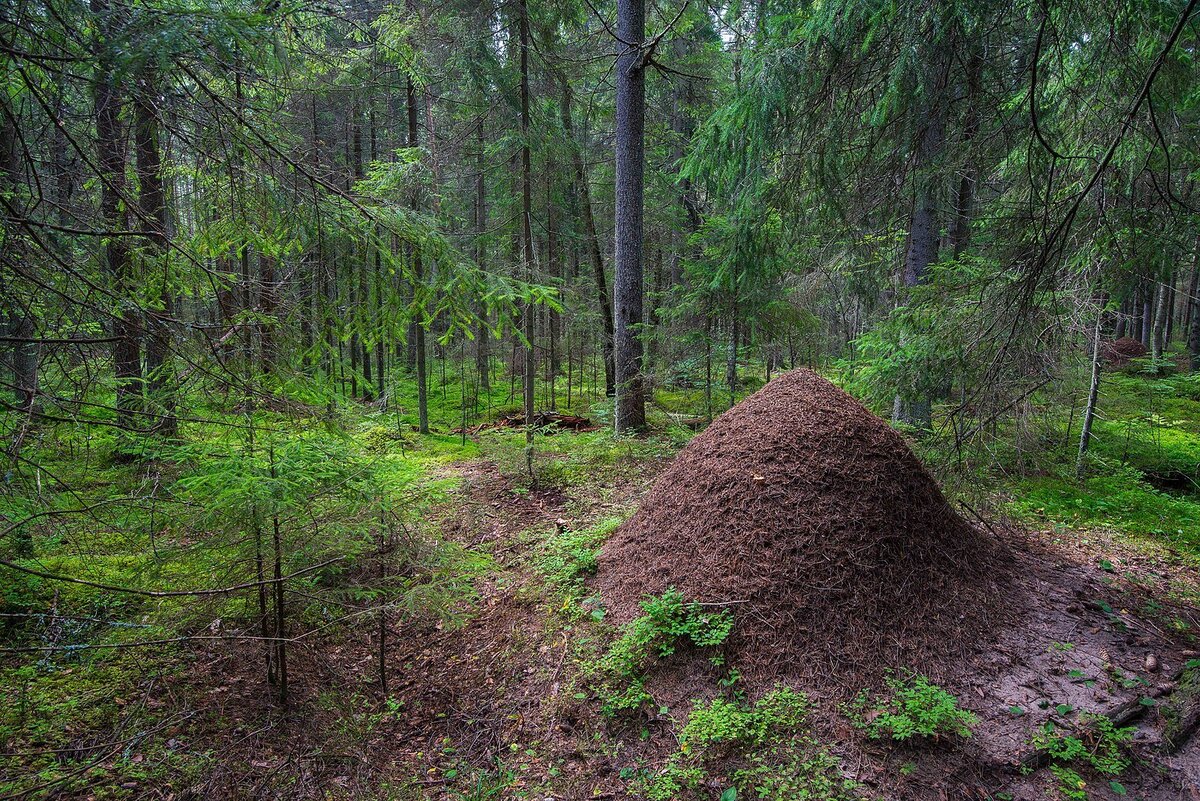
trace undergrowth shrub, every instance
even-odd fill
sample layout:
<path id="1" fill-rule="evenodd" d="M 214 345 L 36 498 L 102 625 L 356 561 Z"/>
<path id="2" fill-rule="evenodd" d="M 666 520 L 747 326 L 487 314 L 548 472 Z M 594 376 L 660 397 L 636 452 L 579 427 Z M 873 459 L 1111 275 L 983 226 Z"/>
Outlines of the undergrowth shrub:
<path id="1" fill-rule="evenodd" d="M 577 617 L 582 611 L 578 604 L 584 593 L 584 580 L 596 572 L 599 549 L 608 538 L 623 522 L 623 518 L 611 515 L 586 529 L 562 531 L 547 538 L 537 559 L 536 567 L 543 576 L 547 586 L 563 596 L 563 609 L 570 612 L 570 617 Z"/>
<path id="2" fill-rule="evenodd" d="M 899 741 L 906 741 L 916 737 L 935 739 L 948 736 L 971 737 L 971 728 L 979 721 L 974 714 L 959 707 L 958 699 L 920 673 L 911 672 L 902 677 L 891 675 L 885 680 L 887 689 L 885 693 L 875 696 L 863 690 L 849 706 L 851 721 L 857 727 L 865 730 L 871 739 L 889 738 Z"/>
<path id="3" fill-rule="evenodd" d="M 644 614 L 624 626 L 620 635 L 600 660 L 596 669 L 601 679 L 598 689 L 604 714 L 611 716 L 620 711 L 635 709 L 652 699 L 644 686 L 644 673 L 653 657 L 663 658 L 675 653 L 680 647 L 688 644 L 700 648 L 712 648 L 723 643 L 733 627 L 733 617 L 729 610 L 709 610 L 697 603 L 686 601 L 682 593 L 672 588 L 657 597 L 647 598 L 642 604 Z M 711 656 L 715 665 L 723 661 L 719 653 Z"/>
<path id="4" fill-rule="evenodd" d="M 1043 728 L 1034 735 L 1033 746 L 1038 749 L 1045 749 L 1052 760 L 1052 770 L 1060 781 L 1060 788 L 1082 788 L 1081 782 L 1072 782 L 1070 774 L 1078 777 L 1078 770 L 1089 770 L 1105 776 L 1117 776 L 1130 766 L 1131 762 L 1125 747 L 1132 741 L 1136 727 L 1117 728 L 1109 718 L 1103 715 L 1081 714 L 1073 729 L 1063 729 L 1052 721 L 1047 721 Z"/>
<path id="5" fill-rule="evenodd" d="M 647 777 L 638 789 L 648 801 L 668 801 L 700 787 L 709 778 L 710 768 L 718 765 L 734 786 L 722 796 L 766 799 L 839 801 L 856 798 L 855 783 L 843 778 L 838 760 L 815 740 L 805 725 L 812 706 L 807 696 L 786 686 L 777 686 L 751 705 L 738 698 L 717 697 L 706 703 L 696 701 L 679 736 L 680 748 L 659 771 Z"/>

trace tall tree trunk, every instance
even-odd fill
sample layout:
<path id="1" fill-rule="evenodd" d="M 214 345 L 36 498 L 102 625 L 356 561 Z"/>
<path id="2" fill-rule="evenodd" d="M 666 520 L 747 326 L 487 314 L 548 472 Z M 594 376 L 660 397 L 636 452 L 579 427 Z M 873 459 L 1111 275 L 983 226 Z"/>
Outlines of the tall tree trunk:
<path id="1" fill-rule="evenodd" d="M 372 247 L 373 259 L 373 279 L 375 295 L 375 347 L 377 394 L 379 398 L 384 399 L 386 390 L 385 367 L 386 352 L 384 318 L 385 282 L 382 269 L 381 251 L 378 239 Z M 373 163 L 378 159 L 378 138 L 375 108 L 373 101 L 369 107 L 369 129 L 370 158 Z M 376 233 L 378 238 L 382 238 L 382 228 L 377 226 Z"/>
<path id="2" fill-rule="evenodd" d="M 373 401 L 373 380 L 370 349 L 368 345 L 367 333 L 371 328 L 372 305 L 370 301 L 370 273 L 368 252 L 362 249 L 365 245 L 356 246 L 354 265 L 354 271 L 357 275 L 357 319 L 352 323 L 355 327 L 355 342 L 353 346 L 359 350 L 363 379 L 361 399 L 366 402 Z M 349 108 L 350 120 L 351 165 L 353 182 L 360 181 L 364 176 L 363 149 L 363 135 L 359 105 L 356 100 Z"/>
<path id="3" fill-rule="evenodd" d="M 1167 319 L 1170 313 L 1168 283 L 1174 280 L 1171 276 L 1167 282 L 1157 284 L 1151 356 L 1156 362 L 1162 358 L 1165 345 L 1165 333 L 1167 326 Z"/>
<path id="4" fill-rule="evenodd" d="M 123 99 L 119 93 L 108 38 L 121 24 L 108 0 L 91 0 L 90 7 L 100 32 L 94 45 L 96 72 L 94 83 L 94 105 L 97 159 L 101 189 L 100 208 L 105 227 L 111 231 L 122 231 L 128 228 L 124 198 L 126 187 L 127 147 L 121 123 Z M 132 296 L 133 282 L 130 254 L 125 237 L 119 235 L 107 237 L 104 247 L 104 260 L 120 304 L 120 309 L 113 314 L 113 357 L 116 382 L 117 425 L 128 429 L 137 428 L 142 409 L 141 340 L 140 313 Z"/>
<path id="5" fill-rule="evenodd" d="M 5 360 L 12 373 L 12 389 L 15 408 L 29 412 L 36 408 L 39 349 L 35 337 L 35 322 L 30 302 L 13 293 L 4 295 L 0 313 L 0 326 L 5 334 L 14 338 L 10 345 L 5 344 L 10 353 Z M 7 270 L 19 275 L 30 269 L 20 237 L 16 235 L 17 220 L 23 215 L 16 202 L 21 169 L 18 151 L 18 138 L 13 111 L 7 94 L 0 98 L 0 202 L 3 208 L 4 251 L 0 256 L 0 261 Z M 11 458 L 18 456 L 23 437 L 16 436 L 8 450 Z"/>
<path id="6" fill-rule="evenodd" d="M 684 284 L 684 258 L 690 249 L 695 256 L 695 246 L 689 245 L 689 240 L 699 230 L 701 221 L 690 179 L 685 177 L 678 180 L 678 201 L 684 214 L 685 227 L 674 236 L 674 243 L 669 258 L 669 287 L 660 287 L 659 292 L 662 297 L 671 297 L 667 293 L 675 291 Z M 678 75 L 676 80 L 671 80 L 671 128 L 673 136 L 672 161 L 677 172 L 684 158 L 686 145 L 692 140 L 695 127 L 687 111 L 694 92 L 693 80 Z M 660 336 L 661 350 L 659 356 L 669 368 L 677 359 L 677 336 Z M 676 38 L 673 43 L 674 56 L 679 62 L 686 58 L 688 50 L 688 41 L 683 38 Z"/>
<path id="7" fill-rule="evenodd" d="M 157 415 L 157 428 L 160 434 L 169 438 L 177 434 L 175 387 L 176 378 L 173 363 L 171 322 L 174 316 L 174 300 L 168 260 L 168 218 L 160 149 L 159 98 L 156 76 L 149 68 L 139 77 L 134 95 L 135 146 L 137 158 L 136 172 L 139 186 L 139 203 L 146 242 L 145 254 L 148 270 L 144 270 L 144 279 L 148 279 L 152 271 L 157 272 L 162 283 L 159 306 L 148 314 L 149 337 L 146 348 L 149 398 Z"/>
<path id="8" fill-rule="evenodd" d="M 1144 281 L 1142 289 L 1141 321 L 1140 326 L 1140 337 L 1143 345 L 1148 350 L 1152 348 L 1153 332 L 1153 314 L 1155 305 L 1156 293 L 1149 281 Z"/>
<path id="9" fill-rule="evenodd" d="M 937 260 L 939 247 L 939 227 L 937 217 L 937 190 L 939 183 L 938 165 L 945 143 L 945 113 L 944 91 L 949 67 L 947 43 L 931 43 L 937 50 L 936 57 L 931 60 L 926 78 L 925 98 L 918 122 L 913 184 L 914 196 L 903 274 L 904 285 L 910 289 L 922 283 L 927 268 Z M 925 429 L 931 428 L 931 401 L 925 390 L 908 388 L 908 396 L 899 403 L 901 420 Z"/>
<path id="10" fill-rule="evenodd" d="M 980 124 L 979 106 L 981 91 L 983 57 L 977 45 L 973 50 L 967 65 L 966 109 L 963 122 L 962 149 L 967 155 L 967 161 L 963 167 L 955 198 L 954 218 L 950 234 L 950 242 L 955 257 L 961 256 L 969 241 L 971 217 L 973 210 L 977 171 L 972 147 L 972 143 L 979 130 Z"/>
<path id="11" fill-rule="evenodd" d="M 616 403 L 614 428 L 618 434 L 642 430 L 645 426 L 642 326 L 643 322 L 643 229 L 645 74 L 642 50 L 645 26 L 644 0 L 617 0 L 617 35 L 621 52 L 616 64 L 616 151 L 615 276 L 614 283 Z"/>
<path id="12" fill-rule="evenodd" d="M 530 126 L 529 45 L 530 32 L 527 0 L 519 0 L 520 82 L 520 126 L 522 142 L 521 152 L 522 200 L 522 227 L 524 270 L 527 282 L 533 284 L 534 251 L 532 233 L 532 190 L 531 155 L 529 143 Z M 524 313 L 525 356 L 523 394 L 527 443 L 532 444 L 536 363 L 534 344 L 534 308 L 531 300 L 526 303 Z"/>
<path id="13" fill-rule="evenodd" d="M 485 240 L 487 221 L 486 196 L 486 151 L 484 137 L 484 115 L 479 116 L 476 131 L 476 167 L 474 201 L 475 251 L 476 264 L 483 266 L 485 259 Z M 476 345 L 475 349 L 476 365 L 480 383 L 480 392 L 485 395 L 490 394 L 490 375 L 489 332 L 486 318 L 487 310 L 481 305 L 478 310 L 479 322 L 476 328 Z"/>
<path id="14" fill-rule="evenodd" d="M 1190 283 L 1189 299 L 1190 307 L 1187 338 L 1188 348 L 1190 354 L 1191 368 L 1194 371 L 1200 370 L 1200 301 L 1197 297 L 1197 293 L 1200 289 L 1200 237 L 1197 237 L 1194 247 L 1192 277 Z"/>
<path id="15" fill-rule="evenodd" d="M 572 92 L 567 80 L 562 78 L 562 103 L 561 107 L 562 121 L 571 153 L 572 164 L 589 259 L 597 292 L 597 303 L 602 325 L 602 347 L 605 375 L 605 394 L 609 397 L 615 396 L 614 333 L 614 313 L 593 213 L 589 183 L 580 145 L 573 136 Z"/>
<path id="16" fill-rule="evenodd" d="M 736 394 L 738 382 L 737 369 L 737 361 L 740 333 L 740 324 L 737 293 L 735 288 L 731 301 L 730 330 L 729 342 L 727 352 L 726 375 L 726 382 L 729 392 L 729 407 L 732 408 L 736 401 Z"/>
<path id="17" fill-rule="evenodd" d="M 1163 344 L 1164 350 L 1169 348 L 1174 335 L 1176 319 L 1178 315 L 1177 310 L 1177 287 L 1178 279 L 1173 269 L 1167 287 L 1166 319 Z"/>
<path id="18" fill-rule="evenodd" d="M 411 340 L 413 345 L 418 395 L 418 431 L 423 434 L 429 434 L 427 386 L 426 346 L 424 305 L 423 266 L 421 254 L 414 251 L 414 281 L 413 290 L 416 302 L 417 316 L 411 328 Z M 408 74 L 406 81 L 406 89 L 408 136 L 408 147 L 413 148 L 419 147 L 418 132 L 418 104 L 416 90 L 412 75 Z"/>
<path id="19" fill-rule="evenodd" d="M 560 286 L 562 274 L 558 237 L 558 219 L 553 194 L 553 179 L 547 180 L 546 234 L 546 270 L 554 286 Z M 560 313 L 551 307 L 547 312 L 549 402 L 550 410 L 556 410 L 556 400 L 555 393 L 557 376 L 561 369 L 559 349 L 559 343 L 561 323 Z"/>

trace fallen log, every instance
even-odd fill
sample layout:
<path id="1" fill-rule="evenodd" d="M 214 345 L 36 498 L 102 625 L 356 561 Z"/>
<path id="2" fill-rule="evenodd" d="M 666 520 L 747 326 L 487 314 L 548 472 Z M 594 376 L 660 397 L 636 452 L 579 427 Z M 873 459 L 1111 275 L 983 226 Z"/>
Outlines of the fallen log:
<path id="1" fill-rule="evenodd" d="M 558 430 L 569 430 L 577 433 L 600 430 L 601 426 L 595 424 L 589 418 L 555 412 L 536 412 L 532 420 L 534 429 L 543 429 L 545 434 L 551 434 Z M 460 427 L 453 430 L 453 433 L 477 434 L 484 430 L 502 428 L 522 428 L 526 425 L 524 413 L 514 413 L 501 417 L 494 421 L 467 428 Z"/>
<path id="2" fill-rule="evenodd" d="M 1190 660 L 1181 672 L 1177 690 L 1172 694 L 1170 702 L 1160 706 L 1159 714 L 1163 724 L 1162 735 L 1164 750 L 1168 753 L 1176 753 L 1181 749 L 1200 726 L 1200 660 Z"/>

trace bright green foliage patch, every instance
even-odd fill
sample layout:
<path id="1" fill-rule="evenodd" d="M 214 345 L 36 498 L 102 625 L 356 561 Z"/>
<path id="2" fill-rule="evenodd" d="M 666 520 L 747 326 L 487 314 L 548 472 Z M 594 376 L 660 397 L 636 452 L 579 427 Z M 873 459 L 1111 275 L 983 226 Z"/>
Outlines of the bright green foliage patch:
<path id="1" fill-rule="evenodd" d="M 899 741 L 905 741 L 915 737 L 936 738 L 950 736 L 971 737 L 971 728 L 979 721 L 974 714 L 959 707 L 957 698 L 921 674 L 909 673 L 902 678 L 892 675 L 886 679 L 887 693 L 874 697 L 864 689 L 850 706 L 852 721 L 858 727 L 866 730 L 872 740 L 887 737 Z"/>
<path id="2" fill-rule="evenodd" d="M 789 800 L 833 801 L 855 798 L 855 784 L 842 776 L 839 761 L 815 740 L 805 725 L 812 706 L 805 695 L 785 686 L 777 686 L 753 704 L 717 697 L 706 703 L 696 701 L 686 723 L 678 735 L 680 748 L 659 771 L 647 777 L 640 788 L 644 797 L 652 801 L 669 801 L 701 786 L 715 767 L 729 775 L 734 787 L 729 797 Z M 729 772 L 730 764 L 739 766 Z"/>
<path id="3" fill-rule="evenodd" d="M 1057 763 L 1087 768 L 1104 775 L 1117 775 L 1130 766 L 1130 760 L 1125 751 L 1125 746 L 1132 741 L 1136 727 L 1116 728 L 1108 716 L 1084 714 L 1079 717 L 1078 725 L 1074 731 L 1063 731 L 1050 720 L 1034 737 L 1034 747 L 1046 749 L 1053 760 Z"/>
<path id="4" fill-rule="evenodd" d="M 1047 721 L 1043 729 L 1036 733 L 1033 740 L 1033 747 L 1046 750 L 1052 761 L 1050 769 L 1056 780 L 1059 793 L 1071 801 L 1086 801 L 1088 794 L 1085 781 L 1079 771 L 1089 771 L 1115 778 L 1132 764 L 1125 749 L 1133 738 L 1135 727 L 1116 728 L 1108 716 L 1084 714 L 1079 717 L 1077 727 L 1072 731 L 1063 731 L 1052 721 Z M 1122 795 L 1124 788 L 1115 781 L 1109 783 L 1115 793 L 1119 787 Z"/>
<path id="5" fill-rule="evenodd" d="M 675 449 L 671 442 L 652 438 L 644 439 L 614 436 L 610 428 L 586 432 L 535 436 L 531 450 L 527 450 L 524 432 L 503 428 L 482 432 L 480 439 L 480 449 L 486 457 L 496 462 L 505 476 L 543 487 L 566 488 L 589 485 L 641 460 L 672 455 Z M 598 417 L 594 419 L 598 424 L 603 421 Z"/>
<path id="6" fill-rule="evenodd" d="M 1020 517 L 1075 526 L 1099 526 L 1137 535 L 1150 535 L 1190 547 L 1200 546 L 1200 497 L 1169 494 L 1150 485 L 1135 470 L 1114 466 L 1109 472 L 1089 476 L 1081 483 L 1066 473 L 1028 478 L 1018 482 L 1015 497 L 1008 507 Z"/>
<path id="7" fill-rule="evenodd" d="M 645 614 L 625 625 L 620 636 L 600 660 L 598 670 L 601 680 L 599 691 L 603 700 L 603 710 L 606 715 L 613 715 L 620 711 L 635 709 L 652 699 L 644 686 L 644 673 L 653 657 L 668 657 L 681 646 L 689 644 L 701 648 L 718 646 L 728 637 L 733 625 L 733 615 L 727 610 L 709 610 L 694 602 L 687 602 L 679 591 L 670 588 L 660 596 L 647 599 L 641 604 Z M 714 662 L 720 662 L 719 656 L 714 656 Z"/>
<path id="8" fill-rule="evenodd" d="M 1078 407 L 1070 437 L 1058 436 L 1057 448 L 1036 456 L 1035 468 L 1012 481 L 1012 495 L 1007 510 L 1023 519 L 1079 527 L 1101 527 L 1136 536 L 1152 536 L 1195 553 L 1200 546 L 1200 418 L 1200 374 L 1153 376 L 1128 371 L 1103 373 L 1098 408 L 1083 480 L 1076 479 L 1075 457 L 1079 433 Z M 1072 417 L 1059 405 L 1048 405 L 1038 413 L 1041 419 L 1056 419 L 1060 431 Z"/>
<path id="9" fill-rule="evenodd" d="M 595 525 L 582 530 L 569 530 L 549 536 L 542 547 L 536 566 L 548 585 L 564 595 L 564 607 L 578 609 L 577 603 L 583 595 L 585 578 L 596 573 L 599 548 L 622 523 L 623 517 L 606 517 Z"/>

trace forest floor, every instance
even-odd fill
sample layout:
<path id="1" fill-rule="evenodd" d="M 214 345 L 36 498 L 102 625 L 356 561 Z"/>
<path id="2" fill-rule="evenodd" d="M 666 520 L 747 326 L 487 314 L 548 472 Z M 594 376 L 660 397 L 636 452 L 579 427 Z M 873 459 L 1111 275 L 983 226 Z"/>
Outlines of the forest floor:
<path id="1" fill-rule="evenodd" d="M 654 793 L 654 778 L 680 751 L 679 733 L 686 709 L 724 693 L 722 672 L 694 654 L 682 654 L 653 669 L 649 684 L 655 709 L 615 719 L 601 715 L 590 669 L 614 634 L 604 622 L 582 614 L 556 581 L 556 540 L 606 517 L 625 517 L 666 459 L 656 455 L 622 459 L 582 486 L 530 489 L 489 460 L 471 460 L 451 467 L 464 481 L 442 510 L 445 531 L 472 548 L 484 547 L 495 557 L 495 569 L 480 581 L 469 617 L 460 625 L 395 626 L 389 653 L 389 697 L 380 701 L 375 641 L 368 630 L 304 649 L 295 671 L 306 678 L 292 709 L 282 715 L 265 692 L 254 652 L 244 647 L 198 651 L 187 674 L 147 697 L 148 704 L 202 709 L 204 721 L 193 725 L 186 748 L 214 754 L 211 773 L 177 798 L 629 798 Z M 1185 633 L 1200 624 L 1200 614 L 1179 599 L 1200 597 L 1194 561 L 1165 548 L 1148 549 L 1096 531 L 1068 543 L 1053 529 L 1007 533 L 1023 550 L 1021 568 L 1042 591 L 1036 613 L 1008 631 L 994 649 L 943 685 L 979 718 L 970 736 L 902 743 L 872 739 L 856 727 L 844 706 L 815 702 L 805 724 L 837 770 L 857 786 L 829 785 L 825 795 L 780 794 L 780 798 L 1052 798 L 1085 791 L 1092 798 L 1196 799 L 1200 794 L 1200 740 L 1190 740 L 1179 753 L 1163 755 L 1163 719 L 1156 705 L 1176 687 L 1171 678 L 1197 655 Z M 1088 756 L 1060 778 L 1036 748 L 1049 720 L 1068 733 L 1081 715 L 1117 713 L 1132 728 L 1128 764 L 1110 775 L 1088 770 Z M 700 788 L 677 797 L 717 798 L 753 756 L 732 747 L 705 757 Z M 1101 734 L 1081 739 L 1087 752 L 1103 757 L 1110 743 Z M 817 775 L 802 776 L 796 788 L 826 787 Z M 809 757 L 801 769 L 828 773 L 830 766 Z M 1074 773 L 1087 785 L 1070 786 Z"/>
<path id="2" fill-rule="evenodd" d="M 1200 739 L 1186 736 L 1200 716 L 1198 561 L 1188 509 L 1176 515 L 1169 504 L 1192 502 L 1163 493 L 1156 523 L 1147 522 L 1150 506 L 1043 471 L 995 484 L 984 507 L 977 492 L 963 508 L 1014 547 L 1014 569 L 1032 602 L 969 662 L 951 668 L 929 692 L 910 697 L 909 719 L 937 723 L 949 704 L 975 715 L 968 737 L 947 730 L 903 740 L 872 736 L 874 719 L 893 710 L 880 687 L 865 688 L 858 703 L 809 687 L 776 688 L 748 683 L 707 649 L 685 646 L 645 665 L 644 690 L 653 701 L 611 713 L 619 688 L 604 673 L 623 631 L 606 618 L 594 588 L 595 555 L 611 533 L 629 516 L 677 451 L 679 439 L 616 440 L 602 431 L 538 436 L 531 478 L 520 431 L 484 430 L 473 447 L 428 465 L 428 479 L 449 487 L 426 514 L 444 538 L 458 544 L 465 590 L 437 614 L 392 609 L 385 619 L 386 692 L 380 680 L 380 625 L 376 615 L 318 631 L 289 650 L 291 698 L 284 709 L 264 679 L 262 647 L 252 639 L 193 639 L 155 662 L 121 651 L 92 663 L 9 663 L 5 679 L 13 691 L 1 717 L 10 733 L 19 715 L 25 734 L 10 738 L 0 782 L 14 797 L 144 798 L 611 799 L 634 798 L 992 799 L 1087 798 L 1200 799 Z M 16 678 L 37 672 L 40 697 L 63 696 L 40 708 L 20 697 Z M 1161 492 L 1111 470 L 1105 479 L 1153 500 Z M 107 688 L 115 708 L 101 726 L 86 710 Z M 1190 431 L 1200 420 L 1176 403 L 1176 427 Z M 1169 394 L 1129 378 L 1130 385 L 1153 400 Z M 47 777 L 42 785 L 24 781 L 22 765 Z M 1136 437 L 1126 437 L 1126 453 L 1136 453 Z"/>

